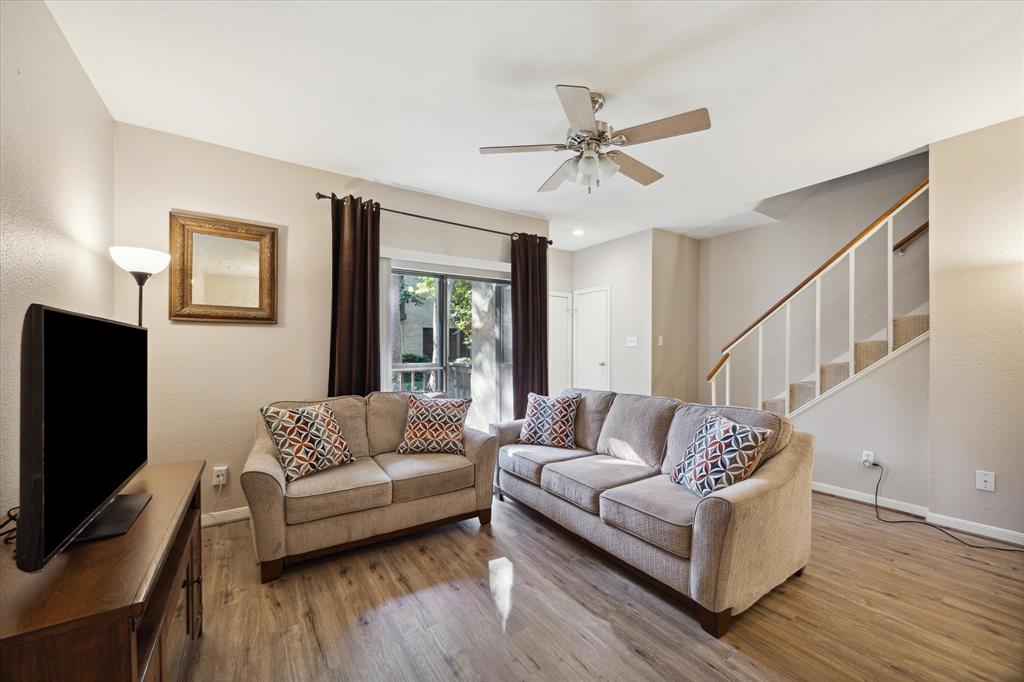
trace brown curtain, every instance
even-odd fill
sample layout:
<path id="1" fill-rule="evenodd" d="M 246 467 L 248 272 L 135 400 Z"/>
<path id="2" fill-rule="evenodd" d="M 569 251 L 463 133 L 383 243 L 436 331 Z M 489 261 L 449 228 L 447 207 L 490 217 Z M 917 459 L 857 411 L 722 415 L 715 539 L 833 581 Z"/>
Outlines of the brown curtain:
<path id="1" fill-rule="evenodd" d="M 330 357 L 328 396 L 363 395 L 380 389 L 379 224 L 379 204 L 349 196 L 341 199 L 332 196 L 332 295 Z"/>
<path id="2" fill-rule="evenodd" d="M 511 279 L 514 414 L 516 419 L 524 417 L 529 391 L 545 396 L 548 392 L 547 291 L 547 258 L 548 242 L 546 237 L 518 233 L 512 240 Z"/>

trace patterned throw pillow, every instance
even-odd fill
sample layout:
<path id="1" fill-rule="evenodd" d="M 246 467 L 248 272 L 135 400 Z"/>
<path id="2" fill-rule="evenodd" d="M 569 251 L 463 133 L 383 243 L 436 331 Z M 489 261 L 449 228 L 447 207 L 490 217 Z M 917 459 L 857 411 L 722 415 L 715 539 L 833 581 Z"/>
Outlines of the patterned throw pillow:
<path id="1" fill-rule="evenodd" d="M 444 453 L 465 455 L 463 440 L 464 425 L 472 399 L 422 398 L 412 394 L 409 398 L 409 409 L 404 437 L 397 450 L 398 454 Z"/>
<path id="2" fill-rule="evenodd" d="M 528 397 L 528 404 L 519 439 L 521 443 L 541 445 L 570 449 L 575 448 L 575 418 L 579 402 L 583 396 L 577 392 L 556 397 L 548 397 L 535 394 L 531 392 Z"/>
<path id="3" fill-rule="evenodd" d="M 327 404 L 321 404 L 289 409 L 284 409 L 267 406 L 260 409 L 271 435 L 278 448 L 280 461 L 288 482 L 330 468 L 355 461 L 333 411 Z"/>
<path id="4" fill-rule="evenodd" d="M 704 419 L 683 456 L 670 475 L 670 481 L 680 483 L 703 497 L 747 478 L 754 470 L 772 433 L 770 429 L 742 425 L 712 412 Z"/>

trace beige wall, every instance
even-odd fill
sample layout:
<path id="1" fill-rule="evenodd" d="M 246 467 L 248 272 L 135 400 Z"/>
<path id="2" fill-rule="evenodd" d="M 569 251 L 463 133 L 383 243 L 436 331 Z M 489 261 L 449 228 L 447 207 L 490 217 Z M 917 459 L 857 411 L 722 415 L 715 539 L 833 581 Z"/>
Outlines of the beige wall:
<path id="1" fill-rule="evenodd" d="M 652 233 L 652 336 L 650 340 L 652 359 L 652 394 L 677 398 L 690 402 L 697 401 L 698 288 L 699 247 L 697 241 L 679 234 L 655 229 Z"/>
<path id="2" fill-rule="evenodd" d="M 880 492 L 882 497 L 922 507 L 928 507 L 928 400 L 929 342 L 925 341 L 906 352 L 897 359 L 873 370 L 818 404 L 793 417 L 795 429 L 815 434 L 814 481 L 872 495 L 878 474 L 877 469 L 866 469 L 860 465 L 861 450 L 871 450 L 886 469 Z"/>
<path id="3" fill-rule="evenodd" d="M 4 2 L 0 4 L 0 116 L 3 128 L 0 156 L 0 405 L 0 505 L 4 510 L 18 503 L 20 356 L 20 334 L 26 306 L 36 302 L 101 316 L 111 315 L 114 267 L 107 254 L 112 238 L 113 186 L 113 121 L 45 5 L 40 2 Z"/>
<path id="4" fill-rule="evenodd" d="M 133 126 L 117 124 L 115 135 L 115 234 L 116 242 L 167 250 L 169 210 L 185 209 L 280 226 L 279 323 L 271 326 L 168 322 L 167 315 L 167 273 L 157 276 L 146 287 L 145 323 L 150 330 L 150 456 L 154 462 L 205 458 L 209 465 L 230 464 L 229 481 L 217 506 L 222 510 L 245 505 L 238 479 L 250 445 L 258 407 L 276 400 L 317 398 L 325 395 L 329 344 L 331 249 L 329 204 L 312 198 L 315 191 L 371 197 L 388 207 L 501 230 L 548 234 L 544 221 L 380 185 Z M 383 213 L 382 246 L 484 261 L 508 262 L 509 239 Z M 117 318 L 132 319 L 137 294 L 132 279 L 122 272 L 115 282 Z M 214 499 L 208 471 L 203 485 L 204 511 L 211 511 Z"/>
<path id="5" fill-rule="evenodd" d="M 652 229 L 575 252 L 572 271 L 572 289 L 577 290 L 609 285 L 611 314 L 610 333 L 610 387 L 613 391 L 646 394 L 651 394 L 652 267 Z M 625 347 L 626 336 L 637 336 L 637 347 Z"/>
<path id="6" fill-rule="evenodd" d="M 930 507 L 934 513 L 1024 533 L 1024 294 L 1024 117 L 1011 121 L 943 141 L 931 145 L 931 337 L 929 417 Z M 975 490 L 976 469 L 996 472 L 996 492 Z"/>

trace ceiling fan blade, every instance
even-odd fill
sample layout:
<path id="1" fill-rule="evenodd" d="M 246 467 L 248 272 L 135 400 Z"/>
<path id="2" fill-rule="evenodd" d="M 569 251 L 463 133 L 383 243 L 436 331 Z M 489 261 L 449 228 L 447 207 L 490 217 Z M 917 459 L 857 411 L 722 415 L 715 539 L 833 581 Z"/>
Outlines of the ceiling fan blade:
<path id="1" fill-rule="evenodd" d="M 563 144 L 540 144 L 538 145 L 495 146 L 487 147 L 482 147 L 479 149 L 481 154 L 517 153 L 522 152 L 557 151 L 563 151 L 569 148 Z"/>
<path id="2" fill-rule="evenodd" d="M 596 121 L 589 88 L 582 86 L 556 85 L 556 91 L 572 128 L 578 131 L 596 132 Z"/>
<path id="3" fill-rule="evenodd" d="M 607 156 L 613 159 L 619 166 L 619 172 L 626 176 L 643 185 L 647 186 L 659 180 L 664 177 L 661 173 L 632 157 L 620 151 L 614 150 L 607 153 Z"/>
<path id="4" fill-rule="evenodd" d="M 546 192 L 556 190 L 567 178 L 563 169 L 576 157 L 572 157 L 561 164 L 556 170 L 541 186 L 538 190 L 538 192 Z"/>
<path id="5" fill-rule="evenodd" d="M 625 139 L 623 146 L 628 146 L 672 137 L 709 129 L 711 124 L 708 110 L 703 108 L 651 122 L 616 131 L 616 136 L 622 135 Z"/>

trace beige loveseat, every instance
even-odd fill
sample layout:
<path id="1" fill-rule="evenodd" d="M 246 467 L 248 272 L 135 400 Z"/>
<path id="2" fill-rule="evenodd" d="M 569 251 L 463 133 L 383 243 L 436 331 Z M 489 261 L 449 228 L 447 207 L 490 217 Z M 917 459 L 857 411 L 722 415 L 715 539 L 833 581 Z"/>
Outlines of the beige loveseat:
<path id="1" fill-rule="evenodd" d="M 315 401 L 274 403 L 275 407 L 288 408 L 325 402 L 333 409 L 356 461 L 304 477 L 288 483 L 278 459 L 278 452 L 260 416 L 253 447 L 240 478 L 250 509 L 251 525 L 263 583 L 280 577 L 284 565 L 414 531 L 478 516 L 481 524 L 490 523 L 493 475 L 496 455 L 496 437 L 468 427 L 464 431 L 465 454 L 395 454 L 405 431 L 409 393 L 379 393 L 365 397 L 347 396 Z"/>
<path id="2" fill-rule="evenodd" d="M 576 418 L 575 449 L 571 450 L 517 443 L 522 420 L 490 426 L 499 443 L 496 493 L 530 507 L 598 548 L 655 585 L 696 609 L 703 629 L 718 638 L 726 631 L 732 616 L 750 607 L 762 596 L 804 568 L 810 555 L 813 436 L 794 431 L 789 421 L 771 413 L 744 408 L 686 404 L 666 398 L 571 389 L 582 394 Z M 750 478 L 703 498 L 669 479 L 670 470 L 679 462 L 703 418 L 712 410 L 742 424 L 771 428 L 772 433 L 761 463 Z"/>

